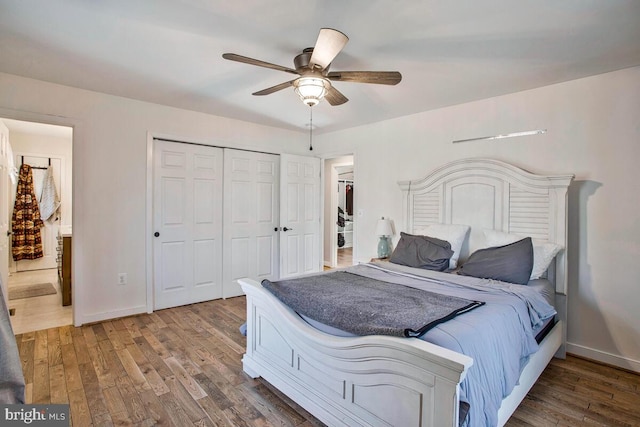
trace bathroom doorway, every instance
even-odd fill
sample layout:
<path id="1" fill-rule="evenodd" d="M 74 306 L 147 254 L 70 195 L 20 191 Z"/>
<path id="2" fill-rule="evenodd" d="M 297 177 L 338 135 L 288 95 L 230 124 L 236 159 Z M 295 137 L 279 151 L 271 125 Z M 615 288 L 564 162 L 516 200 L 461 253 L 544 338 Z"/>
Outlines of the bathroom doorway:
<path id="1" fill-rule="evenodd" d="M 23 259 L 15 260 L 12 251 L 13 235 L 9 235 L 6 243 L 8 260 L 1 260 L 8 263 L 7 297 L 13 331 L 18 334 L 73 324 L 73 317 L 70 284 L 70 272 L 62 279 L 63 258 L 66 254 L 66 263 L 70 264 L 70 242 L 67 246 L 67 254 L 63 253 L 63 242 L 70 241 L 72 226 L 72 148 L 73 128 L 4 118 L 0 119 L 8 136 L 12 165 L 18 173 L 23 165 L 28 165 L 33 189 L 44 225 L 40 230 L 40 239 L 42 243 L 42 254 L 35 259 Z M 14 232 L 12 219 L 20 176 L 15 176 L 8 181 L 8 188 L 2 204 L 10 232 Z"/>

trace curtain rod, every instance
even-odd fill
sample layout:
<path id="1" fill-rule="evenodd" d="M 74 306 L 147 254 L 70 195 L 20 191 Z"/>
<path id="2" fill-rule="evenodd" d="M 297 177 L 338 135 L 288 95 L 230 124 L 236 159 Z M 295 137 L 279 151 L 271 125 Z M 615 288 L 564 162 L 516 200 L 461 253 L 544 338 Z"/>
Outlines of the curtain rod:
<path id="1" fill-rule="evenodd" d="M 506 138 L 533 135 L 543 134 L 548 131 L 545 129 L 538 129 L 540 130 L 525 131 L 506 134 L 502 134 L 493 136 L 489 136 L 473 138 L 468 139 L 456 140 L 452 141 L 452 143 L 458 143 L 475 141 L 482 140 L 487 140 L 502 139 Z"/>

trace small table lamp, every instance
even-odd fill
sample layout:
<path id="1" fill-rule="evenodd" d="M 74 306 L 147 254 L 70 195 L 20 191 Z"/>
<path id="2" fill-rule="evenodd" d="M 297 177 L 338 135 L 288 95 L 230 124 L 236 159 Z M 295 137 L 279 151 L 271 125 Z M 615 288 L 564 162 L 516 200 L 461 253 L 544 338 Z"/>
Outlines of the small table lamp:
<path id="1" fill-rule="evenodd" d="M 376 235 L 381 236 L 378 245 L 378 258 L 387 258 L 390 254 L 390 250 L 389 246 L 388 237 L 393 235 L 393 233 L 391 225 L 391 221 L 383 217 L 377 222 L 376 231 Z"/>

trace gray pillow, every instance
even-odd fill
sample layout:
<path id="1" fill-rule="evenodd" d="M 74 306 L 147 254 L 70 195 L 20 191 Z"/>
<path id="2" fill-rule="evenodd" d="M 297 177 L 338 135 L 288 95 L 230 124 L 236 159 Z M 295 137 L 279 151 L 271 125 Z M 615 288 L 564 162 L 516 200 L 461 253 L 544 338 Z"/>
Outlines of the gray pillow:
<path id="1" fill-rule="evenodd" d="M 401 238 L 391 256 L 389 261 L 398 264 L 413 267 L 439 271 L 445 271 L 449 266 L 449 260 L 454 253 L 449 242 L 431 237 L 414 235 L 401 232 Z"/>
<path id="2" fill-rule="evenodd" d="M 478 250 L 471 255 L 458 271 L 458 274 L 483 278 L 498 280 L 511 283 L 526 285 L 529 280 L 533 266 L 533 247 L 531 238 L 528 237 L 507 245 L 496 247 L 492 247 Z"/>

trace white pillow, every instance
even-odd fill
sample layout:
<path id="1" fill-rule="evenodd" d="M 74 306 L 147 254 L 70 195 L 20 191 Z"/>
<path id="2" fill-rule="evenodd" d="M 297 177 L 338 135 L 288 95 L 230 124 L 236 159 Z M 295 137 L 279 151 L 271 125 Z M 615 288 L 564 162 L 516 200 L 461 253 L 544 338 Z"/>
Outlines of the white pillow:
<path id="1" fill-rule="evenodd" d="M 450 259 L 450 269 L 456 268 L 462 246 L 469 231 L 470 227 L 466 225 L 446 224 L 432 224 L 423 228 L 416 230 L 415 234 L 428 236 L 449 242 L 454 253 Z"/>
<path id="2" fill-rule="evenodd" d="M 562 246 L 549 242 L 532 239 L 533 247 L 533 267 L 530 279 L 539 279 L 546 271 L 556 255 L 562 248 Z M 527 236 L 521 236 L 494 230 L 484 230 L 485 242 L 487 247 L 503 246 L 520 240 Z"/>

